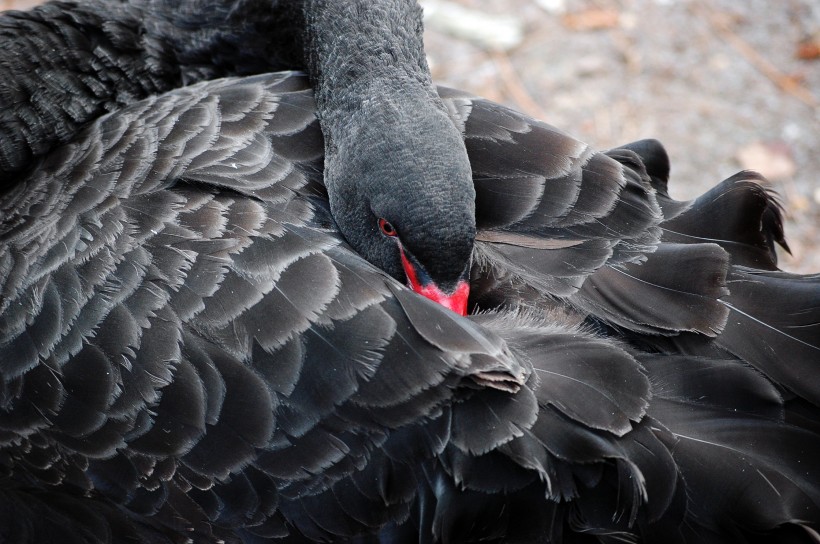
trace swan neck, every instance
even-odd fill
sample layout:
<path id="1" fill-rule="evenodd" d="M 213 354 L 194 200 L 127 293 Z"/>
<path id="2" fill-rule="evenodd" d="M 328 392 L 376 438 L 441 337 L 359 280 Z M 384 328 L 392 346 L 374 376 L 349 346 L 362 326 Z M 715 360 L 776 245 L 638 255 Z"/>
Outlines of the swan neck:
<path id="1" fill-rule="evenodd" d="M 316 91 L 317 107 L 321 118 L 333 110 L 351 111 L 359 108 L 357 97 L 372 96 L 373 88 L 378 88 L 381 94 L 421 94 L 436 106 L 442 107 L 435 91 L 424 51 L 422 13 L 415 0 L 354 0 L 343 2 L 336 0 L 305 0 L 305 62 Z"/>

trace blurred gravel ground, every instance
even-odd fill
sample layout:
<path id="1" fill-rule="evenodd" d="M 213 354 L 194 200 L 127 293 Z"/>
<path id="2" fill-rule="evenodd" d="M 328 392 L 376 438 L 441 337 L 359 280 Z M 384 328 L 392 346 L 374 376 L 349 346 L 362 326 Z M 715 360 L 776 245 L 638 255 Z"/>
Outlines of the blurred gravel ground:
<path id="1" fill-rule="evenodd" d="M 601 149 L 648 137 L 658 138 L 666 147 L 672 159 L 671 193 L 678 198 L 692 198 L 742 168 L 754 168 L 767 175 L 788 213 L 787 234 L 793 255 L 783 255 L 782 268 L 798 272 L 820 272 L 820 4 L 819 0 L 475 0 L 422 0 L 428 17 L 425 41 L 434 77 L 440 83 L 474 92 L 534 115 Z M 29 0 L 0 0 L 0 9 L 24 9 L 40 2 Z"/>

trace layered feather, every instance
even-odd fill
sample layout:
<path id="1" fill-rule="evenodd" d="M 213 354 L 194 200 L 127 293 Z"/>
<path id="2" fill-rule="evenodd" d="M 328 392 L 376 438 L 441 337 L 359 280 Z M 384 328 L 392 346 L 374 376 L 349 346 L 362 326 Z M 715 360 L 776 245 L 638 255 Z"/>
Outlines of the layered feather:
<path id="1" fill-rule="evenodd" d="M 396 283 L 345 248 L 324 206 L 316 201 L 318 146 L 299 141 L 315 139 L 313 110 L 303 108 L 306 91 L 276 92 L 288 75 L 192 88 L 134 106 L 95 124 L 76 145 L 49 159 L 4 201 L 3 254 L 6 277 L 2 285 L 4 372 L 3 418 L 8 435 L 4 452 L 14 479 L 39 478 L 57 484 L 73 472 L 81 475 L 82 488 L 126 504 L 147 502 L 158 520 L 183 519 L 186 530 L 203 531 L 203 521 L 221 528 L 251 527 L 283 517 L 305 534 L 318 536 L 315 517 L 326 507 L 332 484 L 366 467 L 374 451 L 402 438 L 403 433 L 434 433 L 428 448 L 419 448 L 415 456 L 431 457 L 448 438 L 450 426 L 418 425 L 427 418 L 440 418 L 442 408 L 465 383 L 515 390 L 530 371 L 515 360 L 501 339 L 467 321 L 453 319 L 443 307 L 394 293 Z M 364 531 L 361 520 L 333 528 L 320 521 L 321 535 Z M 56 457 L 49 463 L 31 463 L 33 444 Z M 384 509 L 409 500 L 392 489 L 382 497 Z M 249 493 L 288 497 L 288 506 L 252 499 Z M 113 224 L 111 237 L 87 237 L 84 232 Z M 299 513 L 302 502 L 319 505 L 307 519 Z M 395 468 L 397 482 L 411 477 L 411 467 Z M 283 134 L 292 136 L 284 154 L 276 151 Z M 446 334 L 428 327 L 429 320 L 447 323 Z M 158 462 L 166 464 L 160 479 L 153 478 Z M 56 168 L 71 170 L 65 177 L 52 175 Z M 288 532 L 281 518 L 274 533 Z M 119 477 L 110 476 L 111 466 L 121 467 Z M 249 497 L 245 507 L 236 497 Z"/>
<path id="2" fill-rule="evenodd" d="M 771 325 L 775 308 L 749 306 L 762 293 L 778 292 L 787 320 L 776 327 L 786 349 L 795 338 L 816 351 L 812 312 L 792 315 L 794 308 L 812 307 L 816 278 L 738 268 L 717 245 L 657 244 L 661 209 L 651 187 L 654 172 L 629 148 L 615 161 L 515 112 L 459 93 L 445 94 L 446 104 L 465 128 L 479 195 L 501 194 L 511 205 L 500 213 L 480 203 L 481 247 L 473 280 L 487 305 L 541 307 L 537 312 L 503 312 L 464 319 L 411 293 L 351 251 L 334 226 L 321 182 L 321 141 L 306 79 L 293 73 L 200 84 L 136 104 L 101 119 L 46 160 L 1 200 L 0 305 L 3 362 L 0 418 L 5 538 L 57 542 L 67 527 L 78 542 L 195 539 L 256 542 L 268 538 L 330 540 L 356 537 L 502 541 L 708 538 L 723 542 L 780 532 L 810 540 L 818 524 L 817 434 L 795 418 L 771 379 L 811 398 L 793 377 L 813 368 L 770 358 L 758 363 L 754 351 L 771 334 L 764 325 L 760 342 L 747 342 L 731 325 L 732 312 L 743 312 Z M 579 323 L 624 329 L 633 345 L 693 339 L 724 357 L 647 354 Z M 515 165 L 491 159 L 513 156 L 526 176 L 505 176 Z M 781 501 L 779 508 L 762 511 L 754 501 Z M 697 263 L 703 275 L 685 275 L 684 263 Z M 565 259 L 572 274 L 555 272 Z M 740 358 L 757 365 L 768 377 L 749 368 Z M 629 291 L 644 299 L 630 304 Z"/>

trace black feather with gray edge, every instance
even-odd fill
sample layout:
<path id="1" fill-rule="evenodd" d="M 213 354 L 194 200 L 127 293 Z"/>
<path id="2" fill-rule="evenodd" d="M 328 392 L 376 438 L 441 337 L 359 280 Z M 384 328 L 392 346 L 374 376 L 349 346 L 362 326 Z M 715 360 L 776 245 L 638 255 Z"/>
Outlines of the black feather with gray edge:
<path id="1" fill-rule="evenodd" d="M 130 467 L 135 482 L 118 481 L 112 497 L 127 503 L 141 494 L 158 461 L 173 458 L 174 470 L 152 485 L 182 490 L 216 526 L 258 525 L 275 512 L 292 512 L 280 503 L 280 510 L 229 515 L 208 509 L 207 495 L 236 492 L 238 478 L 254 477 L 295 504 L 364 467 L 374 451 L 391 441 L 391 430 L 440 433 L 433 424 L 411 431 L 422 416 L 435 416 L 465 380 L 514 390 L 528 371 L 512 358 L 501 339 L 451 317 L 438 305 L 423 310 L 448 320 L 447 336 L 416 329 L 392 293 L 389 279 L 345 248 L 323 206 L 313 206 L 317 155 L 294 163 L 273 152 L 277 129 L 263 130 L 283 115 L 286 130 L 296 111 L 315 122 L 312 111 L 299 108 L 304 91 L 274 95 L 278 83 L 291 84 L 287 75 L 194 88 L 129 108 L 94 125 L 85 136 L 94 145 L 76 147 L 74 156 L 58 155 L 52 160 L 86 166 L 74 184 L 52 176 L 49 161 L 5 202 L 3 312 L 7 369 L 4 373 L 6 417 L 17 426 L 8 455 L 15 459 L 39 440 L 48 448 L 75 452 L 67 464 L 81 463 L 86 488 L 106 492 L 111 456 Z M 108 224 L 125 215 L 109 244 L 93 248 L 81 240 L 86 225 Z M 197 175 L 235 162 L 242 165 L 223 187 L 202 184 Z M 113 184 L 106 165 L 139 148 L 141 168 L 120 168 Z M 252 97 L 239 117 L 236 103 L 231 104 L 232 119 L 221 116 L 219 87 L 233 97 Z M 213 124 L 197 120 L 219 118 L 220 135 L 207 148 L 196 144 L 200 134 L 212 131 Z M 38 194 L 55 195 L 55 201 L 39 203 L 45 216 L 32 216 L 28 198 Z M 403 363 L 406 372 L 379 372 L 383 359 Z M 160 166 L 171 155 L 180 157 L 176 178 Z M 237 145 L 232 135 L 255 125 L 258 129 Z M 17 405 L 40 414 L 24 421 L 18 416 Z M 254 192 L 254 176 L 269 178 L 268 187 Z M 165 506 L 178 509 L 173 490 L 165 490 Z M 398 459 L 396 479 L 413 472 Z M 19 319 L 57 323 L 26 328 Z M 175 112 L 152 124 L 151 112 Z M 79 276 L 88 269 L 98 271 L 86 282 Z M 51 213 L 52 207 L 72 210 L 72 215 Z M 119 131 L 125 115 L 131 130 Z M 232 184 L 255 193 L 243 196 Z M 150 156 L 160 167 L 145 163 Z M 57 395 L 42 396 L 57 387 Z"/>
<path id="2" fill-rule="evenodd" d="M 705 314 L 712 317 L 725 316 L 722 321 L 716 321 L 701 335 L 690 334 L 684 327 L 661 334 L 639 335 L 638 343 L 668 353 L 683 353 L 721 358 L 733 356 L 744 360 L 773 380 L 814 405 L 820 405 L 820 390 L 816 379 L 820 357 L 820 274 L 798 275 L 778 270 L 775 245 L 788 249 L 783 232 L 782 207 L 771 192 L 759 184 L 764 179 L 754 172 L 741 172 L 723 181 L 697 199 L 687 202 L 674 201 L 667 193 L 668 162 L 665 152 L 657 141 L 635 142 L 625 147 L 639 151 L 642 161 L 658 166 L 651 179 L 667 218 L 661 225 L 663 229 L 661 251 L 672 243 L 687 244 L 693 249 L 719 246 L 726 251 L 727 271 L 721 275 L 713 272 L 712 281 L 704 280 L 703 285 L 713 284 L 727 291 L 714 302 L 725 308 Z M 710 259 L 695 267 L 686 267 L 689 277 L 710 272 L 719 259 Z M 626 266 L 627 270 L 643 280 L 647 279 L 640 268 Z M 624 150 L 613 150 L 610 154 L 623 156 Z M 633 326 L 626 326 L 628 330 L 644 332 Z M 691 306 L 701 312 L 704 305 Z"/>
<path id="3" fill-rule="evenodd" d="M 511 501 L 532 497 L 534 485 L 553 498 L 534 508 L 542 516 L 561 516 L 569 531 L 652 531 L 687 511 L 680 471 L 703 452 L 677 447 L 678 416 L 652 408 L 653 357 L 642 357 L 651 381 L 630 354 L 614 344 L 565 325 L 545 325 L 540 318 L 506 315 L 479 317 L 475 325 L 410 294 L 347 249 L 321 201 L 321 149 L 309 140 L 317 137 L 312 110 L 304 108 L 307 90 L 291 90 L 299 76 L 282 75 L 207 84 L 133 106 L 92 126 L 69 155 L 57 155 L 4 203 L 4 333 L 31 348 L 7 353 L 4 360 L 4 426 L 9 434 L 3 452 L 15 493 L 33 493 L 32 509 L 42 505 L 43 486 L 63 481 L 130 508 L 131 515 L 98 512 L 108 524 L 124 524 L 121 535 L 185 526 L 202 535 L 284 535 L 297 529 L 311 538 L 357 533 L 396 520 L 415 519 L 416 498 L 431 478 L 445 478 L 449 491 L 426 503 L 442 537 L 479 513 L 495 512 L 493 502 L 477 503 L 470 493 L 502 493 Z M 780 397 L 768 393 L 765 403 L 746 399 L 752 410 L 771 405 L 764 427 L 788 440 L 817 440 L 814 435 L 783 424 Z M 199 119 L 221 117 L 222 91 L 233 98 L 210 147 L 198 146 L 190 129 L 213 130 Z M 157 162 L 120 170 L 115 184 L 105 167 L 133 148 Z M 810 462 L 775 450 L 775 478 Z M 77 522 L 88 523 L 81 496 L 68 494 Z M 486 534 L 514 534 L 503 514 Z M 53 178 L 52 170 L 76 163 L 75 178 Z M 732 447 L 726 431 L 711 431 L 720 448 Z M 690 371 L 681 363 L 670 381 L 684 384 Z M 800 519 L 785 512 L 777 515 L 765 528 Z M 82 233 L 103 226 L 110 234 L 85 240 Z M 761 415 L 737 415 L 750 432 Z M 42 483 L 20 492 L 20 477 L 40 479 Z M 187 166 L 172 167 L 168 156 L 191 156 Z M 725 371 L 754 376 L 729 360 Z M 239 129 L 256 131 L 252 137 L 236 138 Z M 160 141 L 150 123 L 166 127 Z M 733 377 L 724 386 L 748 389 Z M 53 461 L 36 462 L 38 450 Z M 56 209 L 73 209 L 73 215 L 52 213 Z M 229 165 L 234 176 L 217 174 Z M 296 161 L 276 152 L 286 148 Z M 481 101 L 469 113 L 480 116 Z"/>
<path id="4" fill-rule="evenodd" d="M 39 157 L 72 139 L 77 130 L 101 115 L 143 98 L 199 81 L 230 75 L 246 75 L 303 67 L 301 3 L 287 0 L 192 0 L 185 2 L 167 2 L 163 0 L 132 0 L 126 3 L 101 0 L 59 0 L 46 3 L 24 12 L 9 11 L 0 16 L 0 40 L 4 45 L 0 58 L 0 171 L 4 189 Z"/>
<path id="5" fill-rule="evenodd" d="M 637 354 L 573 325 L 589 316 L 633 332 L 696 338 L 712 351 L 724 341 L 730 355 L 765 361 L 764 372 L 799 393 L 782 361 L 742 350 L 765 344 L 773 316 L 731 282 L 778 283 L 785 309 L 809 319 L 791 335 L 812 349 L 811 293 L 818 279 L 732 268 L 727 299 L 722 274 L 705 273 L 712 281 L 694 282 L 675 264 L 666 274 L 656 257 L 678 264 L 691 253 L 725 274 L 726 260 L 715 246 L 663 246 L 641 267 L 664 225 L 651 185 L 662 175 L 662 161 L 639 161 L 649 145 L 600 155 L 553 129 L 487 102 L 453 92 L 442 105 L 466 133 L 476 184 L 480 247 L 473 282 L 486 288 L 481 297 L 510 305 L 553 306 L 549 326 L 540 315 L 499 314 L 464 320 L 409 293 L 349 250 L 330 216 L 321 179 L 322 145 L 309 94 L 301 77 L 284 75 L 215 83 L 140 103 L 93 126 L 72 145 L 62 147 L 3 198 L 2 256 L 3 390 L 4 537 L 11 541 L 165 541 L 182 535 L 247 541 L 276 536 L 338 538 L 410 519 L 410 523 L 382 530 L 450 541 L 601 538 L 733 540 L 780 536 L 810 537 L 817 520 L 817 435 L 791 425 L 790 406 L 767 380 L 736 360 Z M 682 300 L 720 298 L 765 324 L 750 347 L 717 316 L 713 339 L 676 331 L 707 330 L 694 311 L 653 316 L 651 304 L 625 304 L 624 287 L 607 279 L 623 270 L 660 291 L 676 291 L 665 304 L 680 309 Z M 749 238 L 742 223 L 720 234 L 756 248 L 779 237 Z M 765 512 L 737 497 L 789 497 Z M 510 210 L 490 213 L 483 196 L 498 192 Z M 547 277 L 561 261 L 580 262 L 586 263 L 565 276 Z M 600 299 L 582 297 L 593 282 L 615 290 Z M 811 373 L 810 350 L 797 367 Z M 527 175 L 508 180 L 516 163 Z M 777 444 L 767 445 L 756 437 L 778 436 Z M 515 164 L 485 159 L 515 156 Z M 761 477 L 744 478 L 746 465 Z M 710 384 L 722 384 L 716 401 Z M 698 380 L 704 366 L 712 381 Z M 723 469 L 704 472 L 704 462 Z"/>

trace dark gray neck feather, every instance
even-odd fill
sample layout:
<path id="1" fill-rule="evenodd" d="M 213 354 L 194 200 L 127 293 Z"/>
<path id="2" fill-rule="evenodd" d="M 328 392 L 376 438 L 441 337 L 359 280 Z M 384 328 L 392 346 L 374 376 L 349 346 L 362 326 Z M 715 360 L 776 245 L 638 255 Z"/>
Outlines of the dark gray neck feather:
<path id="1" fill-rule="evenodd" d="M 377 94 L 410 93 L 423 95 L 433 106 L 443 108 L 433 85 L 424 51 L 422 13 L 415 0 L 305 0 L 305 60 L 309 74 L 316 88 L 317 107 L 324 122 L 333 124 L 360 108 L 361 102 Z"/>

